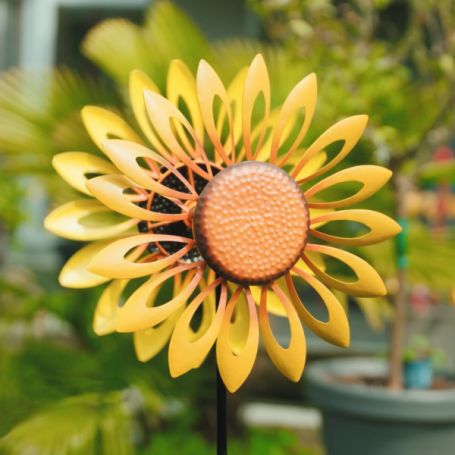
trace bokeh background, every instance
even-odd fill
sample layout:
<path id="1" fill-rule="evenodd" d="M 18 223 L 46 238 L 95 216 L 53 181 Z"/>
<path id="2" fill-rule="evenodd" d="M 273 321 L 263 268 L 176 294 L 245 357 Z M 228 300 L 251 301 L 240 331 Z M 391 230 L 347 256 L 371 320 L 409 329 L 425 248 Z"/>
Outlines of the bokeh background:
<path id="1" fill-rule="evenodd" d="M 128 75 L 134 69 L 142 69 L 164 91 L 169 61 L 181 58 L 194 73 L 201 57 L 212 65 L 226 84 L 261 51 L 270 71 L 273 107 L 279 106 L 296 83 L 313 71 L 317 73 L 319 90 L 317 111 L 305 141 L 307 145 L 335 122 L 352 115 L 367 113 L 371 118 L 363 138 L 339 168 L 362 164 L 378 164 L 392 169 L 396 176 L 380 193 L 358 207 L 378 210 L 399 219 L 405 230 L 398 243 L 393 241 L 355 251 L 377 268 L 390 292 L 385 299 L 340 298 L 350 318 L 352 345 L 345 350 L 328 345 L 308 332 L 308 363 L 321 358 L 352 356 L 388 357 L 395 351 L 400 356 L 417 333 L 442 354 L 441 363 L 447 371 L 455 370 L 455 242 L 452 234 L 455 215 L 454 105 L 455 97 L 455 16 L 453 2 L 446 0 L 175 0 L 0 0 L 0 249 L 0 453 L 28 455 L 122 455 L 215 454 L 215 360 L 212 353 L 201 368 L 173 381 L 169 375 L 166 350 L 145 364 L 136 360 L 131 335 L 115 334 L 99 337 L 92 330 L 92 315 L 102 289 L 69 290 L 61 288 L 57 279 L 60 268 L 83 244 L 57 238 L 43 230 L 43 217 L 59 204 L 74 199 L 75 193 L 51 167 L 52 155 L 67 151 L 83 151 L 101 155 L 82 126 L 80 111 L 85 105 L 99 105 L 118 113 L 136 127 L 127 95 Z M 322 418 L 306 392 L 304 380 L 294 385 L 279 374 L 261 350 L 251 377 L 238 393 L 229 396 L 229 449 L 232 454 L 265 455 L 322 455 L 325 451 L 321 435 Z M 326 309 L 307 288 L 298 289 L 312 313 L 324 320 Z M 327 191 L 323 198 L 343 199 L 358 189 L 356 185 L 344 184 Z M 277 317 L 273 322 L 276 338 L 285 346 L 289 339 L 288 322 Z M 361 228 L 355 222 L 344 226 L 332 226 L 333 232 L 356 236 Z M 401 335 L 390 342 L 399 302 L 406 308 L 398 320 Z M 349 271 L 327 261 L 328 271 L 344 277 Z M 341 149 L 338 143 L 325 150 L 330 155 Z"/>

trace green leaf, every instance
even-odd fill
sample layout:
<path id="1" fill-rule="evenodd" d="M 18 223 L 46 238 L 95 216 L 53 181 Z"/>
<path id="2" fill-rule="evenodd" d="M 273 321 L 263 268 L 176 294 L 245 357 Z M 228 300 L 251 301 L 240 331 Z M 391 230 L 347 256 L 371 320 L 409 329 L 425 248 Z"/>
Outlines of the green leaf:
<path id="1" fill-rule="evenodd" d="M 51 194 L 57 194 L 65 201 L 65 194 L 73 195 L 74 191 L 58 177 L 51 165 L 52 157 L 58 153 L 71 150 L 100 153 L 83 126 L 80 111 L 85 105 L 92 104 L 106 106 L 120 106 L 121 100 L 120 95 L 104 83 L 95 83 L 91 78 L 83 78 L 74 72 L 64 68 L 60 70 L 34 72 L 30 72 L 13 69 L 0 74 L 0 132 L 1 170 L 11 178 L 26 175 L 40 176 Z"/>
<path id="2" fill-rule="evenodd" d="M 73 455 L 129 455 L 134 453 L 131 437 L 131 418 L 124 404 L 122 391 L 103 394 L 88 394 L 65 399 L 24 421 L 18 425 L 0 440 L 0 448 L 7 450 L 11 454 L 37 453 L 49 455 L 58 455 L 62 454 Z"/>
<path id="3" fill-rule="evenodd" d="M 195 72 L 200 59 L 210 59 L 211 52 L 210 47 L 200 30 L 187 15 L 169 1 L 159 1 L 154 3 L 146 14 L 144 23 L 142 27 L 123 19 L 112 19 L 102 22 L 91 30 L 82 43 L 82 52 L 118 83 L 127 85 L 130 72 L 135 69 L 140 69 L 150 76 L 155 83 L 164 91 L 167 72 L 170 61 L 174 59 L 183 59 L 190 69 Z"/>

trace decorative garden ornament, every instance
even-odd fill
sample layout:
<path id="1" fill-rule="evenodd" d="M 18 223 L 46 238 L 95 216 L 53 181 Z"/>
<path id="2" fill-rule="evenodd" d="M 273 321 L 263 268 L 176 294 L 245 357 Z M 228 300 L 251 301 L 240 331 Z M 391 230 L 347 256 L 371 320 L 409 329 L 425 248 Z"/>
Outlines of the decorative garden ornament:
<path id="1" fill-rule="evenodd" d="M 248 68 L 241 71 L 226 90 L 214 70 L 202 60 L 195 79 L 183 63 L 175 60 L 169 68 L 166 100 L 147 76 L 136 70 L 130 76 L 130 93 L 132 108 L 149 146 L 119 116 L 98 107 L 86 107 L 81 114 L 90 136 L 111 162 L 79 151 L 55 156 L 54 167 L 69 184 L 91 198 L 71 202 L 53 211 L 45 220 L 46 229 L 65 238 L 93 242 L 80 249 L 64 266 L 59 281 L 66 287 L 81 288 L 96 286 L 112 280 L 103 293 L 95 310 L 94 329 L 100 336 L 114 331 L 133 332 L 139 360 L 151 359 L 169 342 L 170 374 L 175 377 L 200 366 L 215 343 L 219 371 L 227 388 L 233 393 L 244 383 L 254 365 L 261 335 L 266 351 L 277 368 L 292 381 L 300 380 L 307 351 L 302 323 L 325 341 L 346 348 L 349 344 L 349 326 L 344 310 L 330 288 L 355 296 L 366 297 L 386 295 L 386 288 L 376 271 L 362 259 L 344 250 L 310 242 L 310 237 L 339 246 L 371 245 L 393 237 L 401 230 L 398 224 L 383 214 L 366 210 L 340 210 L 369 198 L 389 180 L 392 172 L 379 166 L 356 166 L 325 177 L 303 193 L 300 186 L 327 173 L 353 149 L 367 125 L 367 116 L 361 115 L 342 120 L 324 133 L 304 152 L 299 147 L 310 125 L 315 108 L 317 91 L 316 75 L 310 74 L 294 88 L 280 109 L 270 112 L 270 84 L 263 57 L 259 54 Z M 295 279 L 307 281 L 322 298 L 329 314 L 328 323 L 315 319 L 302 304 L 294 286 Z M 371 232 L 355 239 L 329 235 L 317 230 L 322 224 L 341 220 L 363 223 Z M 325 203 L 313 197 L 330 186 L 349 181 L 362 182 L 362 188 L 350 198 Z M 346 263 L 359 278 L 354 282 L 344 282 L 327 275 L 321 258 L 326 255 Z M 274 338 L 269 322 L 268 312 L 288 317 L 291 335 L 289 348 L 283 349 Z M 167 281 L 173 282 L 173 297 L 169 302 L 154 307 L 158 292 Z M 131 279 L 151 277 L 132 293 L 121 307 L 121 296 Z M 257 97 L 262 94 L 265 107 L 262 121 L 252 127 L 252 115 Z M 305 109 L 305 118 L 291 146 L 283 150 L 301 109 Z M 345 142 L 337 155 L 328 162 L 324 148 L 337 141 Z M 202 305 L 202 321 L 197 331 L 191 328 L 192 317 Z M 204 147 L 208 142 L 214 155 L 209 159 Z M 125 217 L 119 222 L 112 221 L 115 212 Z M 216 288 L 220 289 L 217 305 L 213 294 Z M 221 100 L 221 108 L 214 109 L 215 99 Z M 186 117 L 178 108 L 184 101 Z"/>

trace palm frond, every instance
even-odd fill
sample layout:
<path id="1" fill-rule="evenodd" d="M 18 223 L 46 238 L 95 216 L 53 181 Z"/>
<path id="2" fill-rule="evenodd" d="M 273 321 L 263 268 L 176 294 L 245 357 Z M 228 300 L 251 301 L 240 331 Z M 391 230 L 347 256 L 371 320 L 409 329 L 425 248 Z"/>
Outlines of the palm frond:
<path id="1" fill-rule="evenodd" d="M 82 52 L 118 83 L 127 85 L 130 71 L 140 69 L 150 76 L 159 87 L 164 91 L 168 66 L 172 59 L 183 59 L 190 69 L 195 72 L 200 59 L 210 59 L 211 52 L 210 47 L 200 30 L 187 15 L 169 1 L 160 1 L 154 3 L 147 13 L 144 25 L 141 27 L 127 20 L 121 19 L 113 19 L 102 22 L 91 30 L 82 43 Z"/>
<path id="2" fill-rule="evenodd" d="M 15 69 L 2 73 L 0 79 L 0 146 L 3 154 L 29 153 L 38 154 L 46 153 L 51 145 L 51 140 L 48 134 L 52 124 L 52 118 L 49 111 L 49 105 L 48 92 L 50 83 L 48 75 L 42 74 L 26 73 Z"/>
<path id="3" fill-rule="evenodd" d="M 94 104 L 106 106 L 121 106 L 120 95 L 103 83 L 96 83 L 90 78 L 85 79 L 73 71 L 64 68 L 60 70 L 37 72 L 26 72 L 15 69 L 0 74 L 0 143 L 2 172 L 15 176 L 27 174 L 43 177 L 48 189 L 52 192 L 56 192 L 64 186 L 55 178 L 51 164 L 53 155 L 64 151 L 73 150 L 100 153 L 91 140 L 84 127 L 79 112 L 86 104 Z"/>
<path id="4" fill-rule="evenodd" d="M 153 42 L 155 49 L 159 51 L 161 58 L 166 70 L 171 60 L 176 58 L 184 60 L 191 71 L 195 72 L 199 63 L 200 59 L 212 60 L 212 51 L 210 46 L 199 27 L 194 23 L 190 17 L 169 0 L 162 0 L 157 2 L 151 7 L 146 15 L 144 26 L 147 31 L 153 35 Z"/>
<path id="5" fill-rule="evenodd" d="M 453 259 L 455 256 L 455 241 L 443 237 L 432 232 L 420 223 L 413 223 L 410 233 L 409 244 L 409 278 L 412 283 L 422 283 L 427 285 L 432 288 L 453 288 L 455 281 L 455 270 L 453 266 Z"/>
<path id="6" fill-rule="evenodd" d="M 441 236 L 433 232 L 426 226 L 418 222 L 412 222 L 408 234 L 408 244 L 409 248 L 408 257 L 409 262 L 408 273 L 408 279 L 411 284 L 424 284 L 431 288 L 453 288 L 455 281 L 455 270 L 453 267 L 453 259 L 455 256 L 455 241 Z M 389 241 L 381 244 L 363 248 L 362 252 L 372 264 L 379 273 L 385 278 L 394 276 L 396 272 L 396 257 L 394 241 Z"/>
<path id="7" fill-rule="evenodd" d="M 122 392 L 117 391 L 104 394 L 87 394 L 66 399 L 39 413 L 18 425 L 0 440 L 0 447 L 12 454 L 36 453 L 50 455 L 70 454 L 75 455 L 129 455 L 134 453 L 131 437 L 131 418 L 125 405 Z"/>
<path id="8" fill-rule="evenodd" d="M 100 67 L 100 68 L 117 82 L 123 84 L 127 84 L 129 74 L 132 69 L 139 69 L 146 72 L 154 65 L 148 61 L 149 59 L 153 61 L 155 57 L 151 47 L 148 49 L 146 37 L 139 26 L 126 19 L 109 19 L 98 24 L 87 34 L 81 46 L 82 53 Z"/>
<path id="9" fill-rule="evenodd" d="M 121 101 L 118 94 L 111 84 L 108 84 L 102 81 L 95 81 L 92 77 L 86 76 L 83 77 L 78 73 L 67 68 L 61 68 L 58 70 L 54 70 L 51 74 L 48 96 L 50 113 L 53 119 L 58 119 L 65 118 L 69 112 L 80 111 L 85 105 L 92 104 L 106 106 L 119 106 Z"/>

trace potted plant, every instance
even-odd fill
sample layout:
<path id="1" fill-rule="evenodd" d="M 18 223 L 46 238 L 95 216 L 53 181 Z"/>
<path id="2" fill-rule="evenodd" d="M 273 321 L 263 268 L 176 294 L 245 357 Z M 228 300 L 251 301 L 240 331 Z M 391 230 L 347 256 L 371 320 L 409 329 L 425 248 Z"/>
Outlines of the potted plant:
<path id="1" fill-rule="evenodd" d="M 325 79 L 339 82 L 330 94 L 334 112 L 338 102 L 343 103 L 345 111 L 362 109 L 372 115 L 366 134 L 374 160 L 390 168 L 395 174 L 388 196 L 370 203 L 386 204 L 404 229 L 394 244 L 367 247 L 367 259 L 382 272 L 395 313 L 388 359 L 361 358 L 329 360 L 309 365 L 306 375 L 307 383 L 306 391 L 310 398 L 322 411 L 324 419 L 324 436 L 328 455 L 404 455 L 453 454 L 455 445 L 455 390 L 446 383 L 444 390 L 404 388 L 405 371 L 411 368 L 405 357 L 407 330 L 409 285 L 423 284 L 432 289 L 451 288 L 455 281 L 452 265 L 455 244 L 431 224 L 410 218 L 410 203 L 419 181 L 428 171 L 428 163 L 434 151 L 448 140 L 454 125 L 453 107 L 454 97 L 454 45 L 448 37 L 455 22 L 455 16 L 449 2 L 441 1 L 431 7 L 425 2 L 304 2 L 256 2 L 257 10 L 263 15 L 265 28 L 270 38 L 284 42 L 298 57 L 312 61 L 322 86 Z M 452 167 L 445 163 L 441 168 L 449 174 Z M 332 114 L 328 111 L 321 114 L 328 117 Z"/>
<path id="2" fill-rule="evenodd" d="M 441 349 L 433 347 L 427 337 L 420 335 L 415 335 L 407 347 L 404 352 L 404 384 L 406 388 L 427 389 L 432 387 L 434 380 L 434 366 L 441 365 L 444 363 L 444 353 Z"/>

